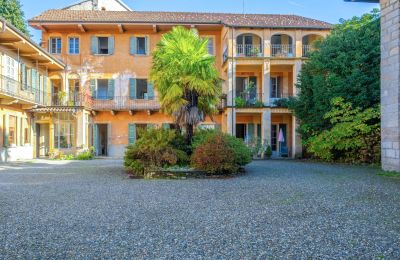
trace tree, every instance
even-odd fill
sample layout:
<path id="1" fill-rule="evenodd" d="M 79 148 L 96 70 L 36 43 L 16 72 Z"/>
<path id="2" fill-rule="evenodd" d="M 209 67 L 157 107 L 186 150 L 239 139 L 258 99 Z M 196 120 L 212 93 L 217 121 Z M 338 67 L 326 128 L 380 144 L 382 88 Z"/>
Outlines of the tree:
<path id="1" fill-rule="evenodd" d="M 193 136 L 194 127 L 201 122 L 204 121 L 206 116 L 211 116 L 215 113 L 221 91 L 218 71 L 215 66 L 215 57 L 208 54 L 207 46 L 208 40 L 200 38 L 196 31 L 186 29 L 182 27 L 174 27 L 171 32 L 164 35 L 153 53 L 153 63 L 150 75 L 155 87 L 158 91 L 162 110 L 168 114 L 173 116 L 177 124 L 181 127 L 186 127 L 187 139 L 187 143 L 190 144 Z"/>
<path id="2" fill-rule="evenodd" d="M 362 110 L 380 103 L 380 17 L 378 11 L 374 9 L 372 13 L 346 20 L 342 20 L 340 24 L 334 27 L 331 34 L 324 40 L 316 43 L 316 49 L 311 55 L 309 61 L 305 63 L 300 74 L 297 87 L 300 91 L 297 98 L 292 98 L 289 102 L 289 107 L 300 121 L 300 126 L 299 130 L 305 141 L 312 136 L 332 127 L 331 122 L 324 115 L 333 108 L 331 100 L 336 97 L 342 97 L 345 102 L 351 102 L 354 107 L 358 107 Z"/>
<path id="3" fill-rule="evenodd" d="M 332 129 L 325 130 L 318 134 L 311 137 L 307 140 L 308 151 L 321 158 L 327 160 L 332 160 L 339 155 L 341 159 L 349 160 L 352 162 L 367 162 L 365 163 L 379 162 L 380 158 L 379 148 L 380 140 L 380 110 L 378 105 L 364 110 L 358 107 L 354 108 L 350 102 L 345 103 L 342 97 L 332 99 L 331 103 L 333 107 L 331 111 L 325 114 L 324 119 L 329 120 L 332 125 Z"/>
<path id="4" fill-rule="evenodd" d="M 28 31 L 26 22 L 24 16 L 24 12 L 22 11 L 22 7 L 19 0 L 0 0 L 0 16 L 2 17 L 13 25 L 22 32 L 28 36 L 29 36 L 29 31 Z"/>

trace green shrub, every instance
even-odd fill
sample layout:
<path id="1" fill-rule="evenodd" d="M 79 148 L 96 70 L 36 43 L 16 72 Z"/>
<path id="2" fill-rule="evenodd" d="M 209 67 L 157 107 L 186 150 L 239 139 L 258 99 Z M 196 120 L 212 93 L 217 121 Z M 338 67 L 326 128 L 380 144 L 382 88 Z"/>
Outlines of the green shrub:
<path id="1" fill-rule="evenodd" d="M 202 170 L 212 175 L 221 174 L 231 174 L 237 172 L 238 168 L 235 162 L 234 153 L 233 149 L 229 147 L 228 139 L 222 134 L 217 134 L 208 139 L 207 141 L 200 145 L 195 149 L 191 158 L 191 162 L 192 166 L 199 170 Z"/>
<path id="2" fill-rule="evenodd" d="M 90 150 L 86 151 L 84 151 L 78 154 L 75 159 L 78 160 L 91 160 L 95 157 L 94 156 Z"/>
<path id="3" fill-rule="evenodd" d="M 244 98 L 240 97 L 236 97 L 235 100 L 235 106 L 239 108 L 245 107 L 246 105 L 246 100 Z"/>
<path id="4" fill-rule="evenodd" d="M 216 136 L 222 136 L 225 140 L 229 148 L 233 151 L 233 155 L 235 160 L 235 164 L 239 166 L 244 166 L 252 161 L 252 153 L 251 149 L 246 146 L 242 139 L 237 138 L 228 134 L 222 133 L 216 130 L 200 130 L 195 133 L 192 143 L 192 149 L 195 150 L 199 146 L 207 142 L 212 138 Z"/>
<path id="5" fill-rule="evenodd" d="M 134 144 L 127 147 L 124 158 L 124 165 L 127 170 L 138 175 L 143 175 L 146 170 L 151 169 L 169 167 L 175 165 L 187 165 L 189 160 L 185 151 L 181 150 L 186 146 L 183 145 L 184 139 L 173 130 L 161 129 L 140 129 L 139 135 L 140 137 Z"/>

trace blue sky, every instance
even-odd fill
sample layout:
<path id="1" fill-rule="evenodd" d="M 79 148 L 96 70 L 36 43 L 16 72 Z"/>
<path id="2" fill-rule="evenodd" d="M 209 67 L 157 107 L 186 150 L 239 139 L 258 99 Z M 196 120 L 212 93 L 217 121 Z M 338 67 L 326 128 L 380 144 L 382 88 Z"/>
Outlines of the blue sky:
<path id="1" fill-rule="evenodd" d="M 245 13 L 292 14 L 300 15 L 333 23 L 338 23 L 340 18 L 349 18 L 360 15 L 378 7 L 378 4 L 355 3 L 348 3 L 343 0 L 245 0 Z M 215 12 L 224 12 L 243 13 L 243 0 L 125 0 L 124 2 L 134 10 L 145 11 L 182 11 Z M 38 1 L 26 0 L 20 0 L 27 19 L 37 15 L 48 9 L 57 9 L 68 5 L 78 0 L 42 0 Z M 40 32 L 30 28 L 35 41 L 40 41 Z"/>

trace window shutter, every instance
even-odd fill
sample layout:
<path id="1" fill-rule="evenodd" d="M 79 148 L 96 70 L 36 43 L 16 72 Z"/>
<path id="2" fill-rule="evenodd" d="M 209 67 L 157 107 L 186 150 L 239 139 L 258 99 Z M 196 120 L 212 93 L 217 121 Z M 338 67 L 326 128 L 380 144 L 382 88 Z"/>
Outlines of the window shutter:
<path id="1" fill-rule="evenodd" d="M 113 79 L 109 79 L 108 82 L 108 90 L 107 97 L 110 99 L 114 99 L 114 94 L 115 80 Z"/>
<path id="2" fill-rule="evenodd" d="M 247 135 L 247 140 L 249 140 L 253 138 L 254 134 L 254 124 L 248 124 L 247 129 L 248 127 L 247 132 L 248 132 Z"/>
<path id="3" fill-rule="evenodd" d="M 114 54 L 114 36 L 113 38 L 112 36 L 108 38 L 108 54 Z"/>
<path id="4" fill-rule="evenodd" d="M 98 38 L 94 36 L 92 36 L 91 39 L 91 50 L 92 54 L 98 54 Z"/>
<path id="5" fill-rule="evenodd" d="M 27 89 L 26 78 L 26 69 L 25 64 L 22 63 L 21 66 L 21 88 L 22 90 L 26 90 Z"/>
<path id="6" fill-rule="evenodd" d="M 48 42 L 48 52 L 51 53 L 52 53 L 51 46 L 51 39 L 49 39 Z"/>
<path id="7" fill-rule="evenodd" d="M 36 69 L 32 69 L 31 71 L 32 83 L 32 87 L 33 91 L 36 91 L 37 85 L 37 73 Z"/>
<path id="8" fill-rule="evenodd" d="M 47 104 L 46 101 L 47 103 L 47 98 L 48 88 L 47 90 L 48 82 L 48 78 L 45 74 L 45 76 L 43 76 L 43 103 L 46 104 Z"/>
<path id="9" fill-rule="evenodd" d="M 99 155 L 99 151 L 98 134 L 98 128 L 97 124 L 94 124 L 93 127 L 93 146 L 95 149 L 95 155 L 97 156 Z"/>
<path id="10" fill-rule="evenodd" d="M 91 79 L 90 82 L 90 86 L 92 98 L 95 98 L 96 96 L 96 79 Z"/>
<path id="11" fill-rule="evenodd" d="M 282 83 L 281 77 L 277 77 L 277 96 L 278 98 L 282 97 L 281 88 L 281 81 Z"/>
<path id="12" fill-rule="evenodd" d="M 162 128 L 167 130 L 170 129 L 170 124 L 168 123 L 163 123 L 162 126 Z"/>
<path id="13" fill-rule="evenodd" d="M 213 37 L 209 37 L 208 40 L 208 44 L 207 48 L 208 46 L 208 51 L 210 55 L 215 55 L 214 50 L 214 39 Z"/>
<path id="14" fill-rule="evenodd" d="M 129 81 L 129 89 L 130 99 L 136 99 L 136 79 L 134 78 L 130 78 Z"/>
<path id="15" fill-rule="evenodd" d="M 130 53 L 133 55 L 137 54 L 137 38 L 135 37 L 131 37 L 130 40 Z"/>
<path id="16" fill-rule="evenodd" d="M 154 98 L 154 88 L 152 83 L 148 81 L 147 86 L 147 92 L 148 100 L 153 100 Z"/>
<path id="17" fill-rule="evenodd" d="M 149 37 L 147 36 L 145 36 L 145 54 L 148 55 L 149 55 Z"/>
<path id="18" fill-rule="evenodd" d="M 136 125 L 134 124 L 129 124 L 128 127 L 128 144 L 130 145 L 135 143 L 136 139 Z"/>

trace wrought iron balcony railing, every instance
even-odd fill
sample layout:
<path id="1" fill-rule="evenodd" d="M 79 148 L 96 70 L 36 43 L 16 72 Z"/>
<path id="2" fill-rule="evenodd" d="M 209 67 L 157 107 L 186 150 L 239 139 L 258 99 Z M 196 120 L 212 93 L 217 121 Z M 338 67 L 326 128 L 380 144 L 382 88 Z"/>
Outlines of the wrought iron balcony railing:
<path id="1" fill-rule="evenodd" d="M 153 100 L 145 99 L 132 99 L 128 96 L 115 96 L 108 99 L 92 99 L 92 109 L 97 110 L 103 111 L 114 110 L 120 111 L 127 110 L 160 110 L 160 104 L 156 96 Z"/>
<path id="2" fill-rule="evenodd" d="M 86 107 L 90 108 L 91 107 L 93 102 L 91 96 L 80 93 L 74 93 L 64 94 L 64 92 L 60 92 L 52 95 L 51 100 L 51 106 L 56 106 L 77 107 Z"/>
<path id="3" fill-rule="evenodd" d="M 302 57 L 309 57 L 310 53 L 312 50 L 312 46 L 310 45 L 303 45 L 302 50 Z"/>
<path id="4" fill-rule="evenodd" d="M 244 108 L 253 107 L 264 107 L 264 104 L 262 100 L 263 96 L 263 94 L 262 93 L 250 92 L 243 92 L 239 93 L 236 93 L 235 103 L 235 107 L 240 108 L 246 107 Z"/>
<path id="5" fill-rule="evenodd" d="M 238 44 L 237 47 L 237 56 L 242 57 L 261 57 L 263 56 L 262 52 L 262 48 L 261 44 Z"/>
<path id="6" fill-rule="evenodd" d="M 294 57 L 294 46 L 291 44 L 272 44 L 271 47 L 271 56 L 274 57 Z"/>
<path id="7" fill-rule="evenodd" d="M 0 74 L 0 93 L 4 95 L 30 103 L 35 104 L 45 105 L 47 103 L 48 97 L 46 92 L 36 89 L 34 89 L 30 86 L 14 79 Z"/>

